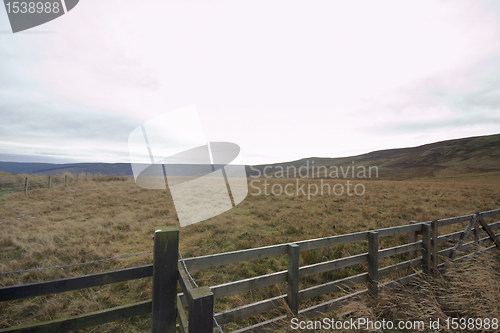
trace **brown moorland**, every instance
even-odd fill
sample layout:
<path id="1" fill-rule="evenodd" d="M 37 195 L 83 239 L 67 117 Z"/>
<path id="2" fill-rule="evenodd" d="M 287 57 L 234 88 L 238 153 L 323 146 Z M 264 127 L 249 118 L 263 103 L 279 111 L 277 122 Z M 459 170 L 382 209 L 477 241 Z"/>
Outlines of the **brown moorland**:
<path id="1" fill-rule="evenodd" d="M 263 179 L 249 179 L 257 182 L 250 188 L 248 197 L 235 208 L 207 221 L 180 229 L 180 250 L 184 257 L 191 257 L 381 228 L 408 224 L 409 220 L 422 221 L 463 215 L 500 207 L 499 179 L 492 176 L 488 182 L 467 179 L 454 182 L 364 180 L 365 195 L 315 195 L 308 199 L 307 195 L 264 195 Z M 5 272 L 86 262 L 123 255 L 152 251 L 154 226 L 177 225 L 175 209 L 167 192 L 141 189 L 131 180 L 118 177 L 103 177 L 98 181 L 89 180 L 49 189 L 35 189 L 28 192 L 9 194 L 0 199 L 0 247 L 0 271 Z M 0 303 L 0 327 L 52 320 L 149 299 L 151 295 L 151 278 L 54 295 Z M 95 273 L 152 263 L 151 253 L 136 256 L 86 265 L 0 275 L 0 286 L 7 286 Z M 198 284 L 209 286 L 286 269 L 286 258 L 277 257 L 191 272 Z M 285 293 L 286 286 L 278 285 L 216 300 L 216 312 Z M 301 254 L 301 264 L 307 264 L 366 252 L 366 243 L 355 243 Z M 149 330 L 150 318 L 146 316 L 100 326 L 89 331 L 112 332 L 140 332 Z M 301 288 L 365 271 L 367 267 L 361 266 L 327 273 L 301 280 Z M 380 247 L 391 247 L 408 241 L 408 235 L 384 239 Z M 262 316 L 226 325 L 223 329 L 230 331 L 237 327 L 252 324 L 266 317 Z M 272 184 L 284 185 L 297 181 L 294 179 L 265 179 Z M 346 185 L 346 180 L 329 179 L 324 182 Z M 464 225 L 452 226 L 442 232 L 463 230 Z M 298 179 L 305 184 L 319 183 L 318 179 Z M 332 294 L 313 300 L 317 302 L 339 295 Z M 256 194 L 259 186 L 262 194 Z"/>

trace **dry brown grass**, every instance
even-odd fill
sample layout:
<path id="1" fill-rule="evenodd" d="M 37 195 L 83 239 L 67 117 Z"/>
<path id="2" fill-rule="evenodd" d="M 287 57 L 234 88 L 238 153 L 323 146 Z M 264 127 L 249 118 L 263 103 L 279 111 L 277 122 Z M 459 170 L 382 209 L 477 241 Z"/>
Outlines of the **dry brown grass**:
<path id="1" fill-rule="evenodd" d="M 490 254 L 485 253 L 472 256 L 472 260 L 464 264 L 452 265 L 445 275 L 431 276 L 420 275 L 409 285 L 394 285 L 380 288 L 378 297 L 374 299 L 366 295 L 335 311 L 315 318 L 298 318 L 305 322 L 304 327 L 309 322 L 314 326 L 316 321 L 317 329 L 305 329 L 299 331 L 324 333 L 333 331 L 322 325 L 324 318 L 350 322 L 351 318 L 355 322 L 360 318 L 364 318 L 372 322 L 381 321 L 391 321 L 396 328 L 399 321 L 412 323 L 421 322 L 425 323 L 425 328 L 417 331 L 424 332 L 495 332 L 499 329 L 452 329 L 447 327 L 446 320 L 450 318 L 472 318 L 491 319 L 495 318 L 500 321 L 500 309 L 498 305 L 500 301 L 500 257 L 498 253 Z M 338 332 L 414 332 L 418 330 L 406 329 L 373 329 L 363 326 L 356 329 L 334 329 Z M 276 332 L 298 332 L 291 328 L 291 321 L 284 320 L 279 323 L 283 327 L 276 326 Z M 439 320 L 440 329 L 432 329 L 428 326 L 431 318 L 433 322 Z"/>
<path id="2" fill-rule="evenodd" d="M 249 197 L 234 209 L 204 222 L 182 228 L 180 232 L 180 249 L 184 257 L 190 257 L 329 236 L 406 224 L 409 220 L 424 221 L 473 213 L 500 207 L 500 189 L 497 181 L 489 183 L 407 181 L 367 181 L 365 196 L 315 196 L 308 200 L 306 196 L 253 196 L 251 188 Z M 132 180 L 94 182 L 90 180 L 55 188 L 31 190 L 26 197 L 23 193 L 13 194 L 0 199 L 0 247 L 0 271 L 12 271 L 89 261 L 121 255 L 152 251 L 154 226 L 177 225 L 175 209 L 171 200 L 165 192 L 138 188 Z M 0 327 L 9 327 L 18 324 L 56 319 L 147 299 L 151 297 L 150 278 L 102 287 L 0 304 Z M 6 286 L 94 273 L 152 263 L 150 254 L 135 257 L 76 267 L 0 276 L 0 286 Z M 231 265 L 192 273 L 199 285 L 214 285 L 286 269 L 286 256 Z M 281 294 L 287 287 L 278 285 L 216 300 L 216 312 Z M 366 244 L 360 243 L 301 253 L 301 265 L 366 252 Z M 97 327 L 94 331 L 107 332 L 139 332 L 149 329 L 149 320 L 146 316 Z M 301 281 L 301 288 L 324 281 L 362 272 L 367 267 L 359 266 L 337 272 L 324 273 Z M 407 236 L 381 240 L 381 246 L 388 247 L 408 241 Z M 228 332 L 238 326 L 255 323 L 259 318 L 253 318 L 224 326 Z M 273 183 L 286 183 L 295 180 L 271 179 Z M 335 295 L 327 295 L 309 302 L 316 302 Z M 451 230 L 464 229 L 462 224 Z"/>
<path id="3" fill-rule="evenodd" d="M 402 286 L 395 288 L 382 288 L 378 298 L 374 300 L 367 297 L 362 301 L 354 302 L 346 308 L 353 312 L 348 315 L 354 318 L 368 318 L 373 321 L 383 318 L 392 321 L 417 320 L 427 323 L 431 317 L 434 321 L 439 319 L 441 328 L 438 332 L 463 332 L 498 331 L 498 329 L 483 330 L 473 329 L 448 329 L 445 323 L 447 318 L 495 318 L 500 321 L 500 257 L 497 253 L 493 255 L 485 254 L 474 256 L 470 262 L 452 267 L 445 276 L 440 275 L 436 277 L 428 276 L 420 276 L 409 286 Z M 437 332 L 426 327 L 422 332 Z"/>

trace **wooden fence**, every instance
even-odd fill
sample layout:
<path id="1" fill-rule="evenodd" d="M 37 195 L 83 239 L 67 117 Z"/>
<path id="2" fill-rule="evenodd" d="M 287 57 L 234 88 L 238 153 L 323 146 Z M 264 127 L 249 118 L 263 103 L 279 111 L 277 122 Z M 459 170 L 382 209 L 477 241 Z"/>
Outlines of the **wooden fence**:
<path id="1" fill-rule="evenodd" d="M 376 298 L 380 285 L 390 285 L 396 283 L 408 283 L 417 276 L 419 267 L 424 274 L 434 274 L 446 269 L 447 262 L 442 257 L 461 261 L 469 259 L 473 253 L 457 258 L 457 252 L 471 249 L 477 244 L 483 245 L 496 244 L 481 251 L 490 251 L 500 246 L 500 235 L 495 235 L 492 230 L 500 228 L 500 221 L 487 225 L 483 218 L 500 215 L 500 209 L 480 213 L 395 227 L 277 245 L 185 259 L 181 264 L 178 259 L 179 232 L 176 227 L 156 228 L 154 240 L 154 264 L 98 274 L 38 283 L 0 288 L 0 301 L 7 301 L 75 290 L 153 276 L 153 294 L 150 300 L 104 310 L 70 318 L 4 329 L 0 332 L 62 332 L 94 326 L 139 315 L 152 314 L 152 332 L 212 332 L 216 320 L 221 325 L 270 311 L 287 304 L 292 316 L 316 317 L 337 309 L 360 295 L 369 294 Z M 214 267 L 277 256 L 288 255 L 288 270 L 209 287 L 193 288 L 189 280 L 189 271 Z M 287 294 L 282 295 L 214 314 L 214 301 L 219 298 L 273 285 L 287 282 Z M 299 252 L 351 243 L 368 240 L 368 252 L 361 254 L 299 267 Z M 368 272 L 299 290 L 299 279 L 359 264 L 368 264 Z M 341 290 L 359 284 L 366 284 L 367 288 L 326 302 L 305 308 L 301 307 L 301 303 L 314 297 Z M 409 234 L 410 243 L 379 250 L 379 239 L 400 234 Z M 283 315 L 233 332 L 258 332 L 275 328 L 277 323 L 288 318 Z M 379 260 L 409 252 L 411 259 L 387 267 L 379 268 Z M 439 227 L 468 222 L 464 231 L 439 235 Z M 397 272 L 405 276 L 379 285 L 379 279 Z M 470 233 L 474 233 L 474 241 L 463 243 Z M 448 242 L 454 242 L 454 246 L 437 250 Z M 481 231 L 486 231 L 488 237 L 480 238 Z M 183 292 L 177 295 L 178 282 Z M 419 233 L 422 239 L 418 241 Z"/>

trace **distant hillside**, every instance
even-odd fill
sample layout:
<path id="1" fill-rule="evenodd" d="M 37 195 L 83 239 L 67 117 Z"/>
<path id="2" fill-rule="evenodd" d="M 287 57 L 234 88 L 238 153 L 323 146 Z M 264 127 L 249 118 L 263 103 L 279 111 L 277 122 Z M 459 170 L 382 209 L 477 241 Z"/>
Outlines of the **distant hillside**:
<path id="1" fill-rule="evenodd" d="M 61 174 L 65 172 L 75 173 L 99 173 L 103 175 L 107 175 L 128 176 L 132 175 L 132 171 L 130 163 L 118 163 L 114 164 L 104 163 L 87 163 L 65 164 L 39 163 L 28 163 L 6 162 L 0 162 L 0 171 L 16 174 L 33 174 L 48 175 Z"/>
<path id="2" fill-rule="evenodd" d="M 355 156 L 339 158 L 307 158 L 291 162 L 256 166 L 251 168 L 250 174 L 257 175 L 267 167 L 265 175 L 281 176 L 280 170 L 293 172 L 301 167 L 308 166 L 309 174 L 314 175 L 315 178 L 328 176 L 335 167 L 342 167 L 345 172 L 349 166 L 355 166 L 356 173 L 360 166 L 378 166 L 379 179 L 396 180 L 433 178 L 453 179 L 458 178 L 493 176 L 500 176 L 500 134 L 486 136 L 465 138 L 445 141 L 409 148 L 382 150 Z M 325 176 L 324 167 L 328 170 Z"/>
<path id="3" fill-rule="evenodd" d="M 312 157 L 290 162 L 247 167 L 247 173 L 254 176 L 261 175 L 266 167 L 266 176 L 283 177 L 287 175 L 291 177 L 298 174 L 298 170 L 302 167 L 302 172 L 314 178 L 330 178 L 335 175 L 331 172 L 337 169 L 340 178 L 352 178 L 352 165 L 358 173 L 361 167 L 374 166 L 378 168 L 378 178 L 389 180 L 424 179 L 453 179 L 482 178 L 492 176 L 500 178 L 500 134 L 486 136 L 474 137 L 445 141 L 409 148 L 382 150 L 355 156 L 336 158 L 328 158 Z M 0 171 L 17 174 L 39 174 L 46 175 L 61 174 L 65 172 L 75 173 L 99 173 L 103 175 L 132 176 L 132 169 L 130 163 L 87 163 L 65 164 L 0 162 Z M 174 173 L 186 175 L 198 175 L 201 166 L 185 165 L 177 165 L 170 168 Z M 376 178 L 373 171 L 372 179 Z M 342 169 L 346 176 L 342 176 Z"/>

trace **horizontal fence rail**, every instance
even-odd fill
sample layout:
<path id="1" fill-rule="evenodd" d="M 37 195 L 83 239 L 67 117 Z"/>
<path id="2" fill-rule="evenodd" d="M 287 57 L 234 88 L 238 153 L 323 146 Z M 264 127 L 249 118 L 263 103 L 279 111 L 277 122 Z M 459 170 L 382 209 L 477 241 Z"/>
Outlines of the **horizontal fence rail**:
<path id="1" fill-rule="evenodd" d="M 166 253 L 168 244 L 178 244 L 178 232 L 172 226 L 155 231 L 155 252 L 153 265 L 149 265 L 78 277 L 0 288 L 0 302 L 71 291 L 149 277 L 153 277 L 153 300 L 113 308 L 65 319 L 4 329 L 0 332 L 65 331 L 73 330 L 146 314 L 152 314 L 153 332 L 165 331 L 194 332 L 200 333 L 212 331 L 212 327 L 225 324 L 288 306 L 293 315 L 312 317 L 337 309 L 357 297 L 368 294 L 375 298 L 379 286 L 388 286 L 394 283 L 408 283 L 420 273 L 414 272 L 419 268 L 426 274 L 434 274 L 447 268 L 445 263 L 438 264 L 439 259 L 456 255 L 457 250 L 464 251 L 472 249 L 477 245 L 495 244 L 483 251 L 491 251 L 498 247 L 499 236 L 491 232 L 500 228 L 500 222 L 486 224 L 482 219 L 500 214 L 500 208 L 486 212 L 389 228 L 289 243 L 178 260 L 178 245 L 168 248 L 170 252 Z M 188 271 L 204 269 L 285 255 L 288 256 L 288 270 L 258 276 L 208 287 L 198 287 Z M 288 286 L 287 294 L 281 295 L 213 314 L 214 300 L 224 297 L 274 285 L 286 282 Z M 368 252 L 299 267 L 299 253 L 362 241 L 368 242 Z M 356 265 L 368 265 L 367 272 L 324 283 L 299 290 L 299 279 Z M 300 303 L 318 296 L 341 291 L 365 283 L 368 288 L 304 309 L 300 307 Z M 402 234 L 410 234 L 409 243 L 379 250 L 379 239 Z M 244 332 L 271 327 L 288 316 L 281 316 L 235 331 Z M 469 221 L 466 230 L 442 235 L 438 235 L 439 228 Z M 381 259 L 407 254 L 409 259 L 384 267 L 378 267 Z M 405 276 L 379 285 L 379 279 L 392 274 L 406 272 Z M 163 304 L 162 298 L 156 298 L 160 294 L 168 295 L 168 304 Z M 469 234 L 475 237 L 474 241 L 462 243 Z M 472 255 L 464 255 L 455 261 L 467 261 Z M 164 284 L 165 276 L 178 281 Z M 177 294 L 177 282 L 183 292 Z M 489 237 L 478 237 L 481 231 Z M 443 248 L 448 243 L 455 246 Z M 171 326 L 173 320 L 177 325 Z M 170 319 L 166 321 L 166 313 Z"/>

